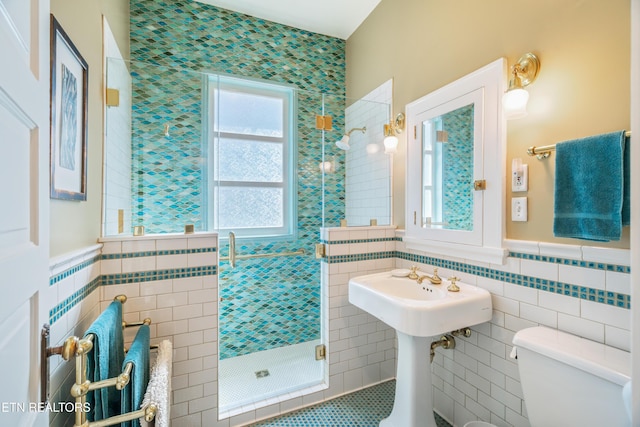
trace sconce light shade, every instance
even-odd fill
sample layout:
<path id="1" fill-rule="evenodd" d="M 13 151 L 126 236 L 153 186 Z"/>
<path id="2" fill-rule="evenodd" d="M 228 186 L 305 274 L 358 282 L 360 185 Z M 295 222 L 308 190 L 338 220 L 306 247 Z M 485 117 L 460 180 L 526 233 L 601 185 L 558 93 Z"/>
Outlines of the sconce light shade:
<path id="1" fill-rule="evenodd" d="M 331 161 L 324 161 L 319 164 L 319 168 L 321 172 L 326 173 L 331 173 L 335 172 L 334 163 Z"/>
<path id="2" fill-rule="evenodd" d="M 524 88 L 536 80 L 540 65 L 538 57 L 532 53 L 525 53 L 511 69 L 511 77 L 507 91 L 503 95 L 502 103 L 504 115 L 506 119 L 516 119 L 521 118 L 527 115 L 527 105 L 529 97 L 528 93 Z"/>
<path id="3" fill-rule="evenodd" d="M 399 113 L 394 120 L 391 120 L 389 124 L 385 124 L 383 128 L 384 139 L 383 142 L 385 148 L 384 152 L 387 154 L 392 154 L 397 152 L 398 142 L 397 134 L 402 132 L 405 125 L 405 117 L 403 113 Z"/>
<path id="4" fill-rule="evenodd" d="M 391 135 L 385 137 L 383 142 L 385 147 L 385 153 L 387 154 L 396 153 L 397 151 L 398 143 L 398 139 L 395 135 Z"/>
<path id="5" fill-rule="evenodd" d="M 520 88 L 508 91 L 503 95 L 503 109 L 505 117 L 508 120 L 521 118 L 527 116 L 527 106 L 529 95 L 525 89 Z"/>

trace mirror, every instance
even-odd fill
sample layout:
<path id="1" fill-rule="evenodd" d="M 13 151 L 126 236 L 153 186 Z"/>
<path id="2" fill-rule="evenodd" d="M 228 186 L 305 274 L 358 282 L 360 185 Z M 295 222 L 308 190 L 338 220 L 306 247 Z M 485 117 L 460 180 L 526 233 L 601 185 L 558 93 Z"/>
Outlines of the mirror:
<path id="1" fill-rule="evenodd" d="M 473 231 L 473 209 L 474 205 L 473 194 L 474 146 L 474 116 L 475 104 L 472 103 L 421 122 L 422 142 L 422 226 L 437 228 L 469 231 Z"/>
<path id="2" fill-rule="evenodd" d="M 506 61 L 501 59 L 407 105 L 408 128 L 414 131 L 409 138 L 407 152 L 406 237 L 407 247 L 444 255 L 502 264 L 506 258 L 506 250 L 502 249 L 504 208 L 504 178 L 505 138 L 500 101 L 506 79 Z"/>

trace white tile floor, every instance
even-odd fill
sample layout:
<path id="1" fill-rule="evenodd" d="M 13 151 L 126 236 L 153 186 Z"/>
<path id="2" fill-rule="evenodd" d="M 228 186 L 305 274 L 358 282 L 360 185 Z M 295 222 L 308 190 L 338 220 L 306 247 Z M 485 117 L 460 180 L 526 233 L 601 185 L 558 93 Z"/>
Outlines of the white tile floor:
<path id="1" fill-rule="evenodd" d="M 300 389 L 317 386 L 323 382 L 323 369 L 324 361 L 315 361 L 315 346 L 321 343 L 317 340 L 308 342 L 226 359 L 219 361 L 219 408 L 221 419 L 244 412 L 244 409 L 251 409 L 273 403 L 272 399 L 281 396 L 286 399 L 291 398 L 290 394 Z M 269 375 L 258 377 L 255 373 L 267 370 Z"/>

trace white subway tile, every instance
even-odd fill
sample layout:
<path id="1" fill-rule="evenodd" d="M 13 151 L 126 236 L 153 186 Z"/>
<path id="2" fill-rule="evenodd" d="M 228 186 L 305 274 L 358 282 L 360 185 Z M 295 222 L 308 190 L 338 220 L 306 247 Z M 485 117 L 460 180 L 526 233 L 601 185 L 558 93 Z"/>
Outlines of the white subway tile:
<path id="1" fill-rule="evenodd" d="M 158 255 L 156 261 L 158 270 L 171 269 L 184 268 L 188 266 L 188 256 L 185 254 L 176 254 L 174 255 Z"/>
<path id="2" fill-rule="evenodd" d="M 122 259 L 102 259 L 101 262 L 101 272 L 103 275 L 122 274 Z"/>
<path id="3" fill-rule="evenodd" d="M 558 312 L 574 316 L 578 316 L 580 312 L 580 299 L 564 295 L 548 292 L 539 292 L 539 303 L 541 307 L 557 311 Z"/>
<path id="4" fill-rule="evenodd" d="M 562 282 L 598 289 L 605 289 L 605 271 L 594 269 L 561 264 L 559 267 L 559 281 Z"/>
<path id="5" fill-rule="evenodd" d="M 128 240 L 122 242 L 122 253 L 134 253 L 141 252 L 156 251 L 156 240 Z"/>
<path id="6" fill-rule="evenodd" d="M 630 266 L 630 249 L 621 249 L 600 247 L 584 246 L 582 248 L 583 256 L 583 260 L 588 261 L 618 265 Z"/>
<path id="7" fill-rule="evenodd" d="M 622 308 L 595 302 L 585 300 L 581 300 L 581 317 L 598 322 L 617 327 L 622 329 L 629 330 L 630 328 L 630 310 Z"/>
<path id="8" fill-rule="evenodd" d="M 218 248 L 218 241 L 217 237 L 199 237 L 191 236 L 187 238 L 188 240 L 188 249 L 214 248 Z"/>
<path id="9" fill-rule="evenodd" d="M 129 273 L 145 271 L 151 271 L 156 269 L 156 259 L 157 258 L 154 256 L 149 257 L 122 258 L 122 273 Z"/>
<path id="10" fill-rule="evenodd" d="M 184 238 L 185 239 L 158 239 L 156 242 L 156 248 L 158 251 L 169 250 L 183 250 L 188 248 L 188 239 Z"/>
<path id="11" fill-rule="evenodd" d="M 519 301 L 534 305 L 538 304 L 538 291 L 536 289 L 518 285 L 506 283 L 504 291 L 504 296 Z"/>
<path id="12" fill-rule="evenodd" d="M 631 335 L 629 330 L 618 328 L 612 326 L 606 325 L 605 328 L 605 344 L 614 347 L 627 351 L 631 351 Z"/>
<path id="13" fill-rule="evenodd" d="M 605 278 L 606 276 L 606 289 L 607 291 L 630 295 L 631 293 L 631 288 L 630 275 L 627 273 L 623 273 L 611 271 L 606 271 Z"/>
<path id="14" fill-rule="evenodd" d="M 172 280 L 158 280 L 160 281 L 142 282 L 139 284 L 141 296 L 151 295 L 166 294 L 172 292 Z"/>
<path id="15" fill-rule="evenodd" d="M 558 313 L 558 329 L 582 337 L 598 342 L 604 343 L 604 324 L 574 316 L 569 315 L 562 313 Z"/>
<path id="16" fill-rule="evenodd" d="M 537 306 L 524 303 L 521 303 L 520 308 L 520 314 L 522 319 L 528 320 L 553 328 L 557 328 L 557 312 L 552 310 L 547 309 Z"/>
<path id="17" fill-rule="evenodd" d="M 521 261 L 521 274 L 526 276 L 537 277 L 545 279 L 557 281 L 558 279 L 558 264 L 546 262 L 523 259 Z"/>

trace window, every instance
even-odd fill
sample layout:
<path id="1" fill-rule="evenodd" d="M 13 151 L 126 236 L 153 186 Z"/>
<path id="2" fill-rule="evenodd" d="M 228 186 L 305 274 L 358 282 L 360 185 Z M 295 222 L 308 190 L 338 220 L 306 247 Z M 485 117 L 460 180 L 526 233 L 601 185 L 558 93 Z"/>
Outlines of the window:
<path id="1" fill-rule="evenodd" d="M 292 237 L 294 233 L 294 186 L 293 161 L 295 152 L 293 108 L 294 100 L 293 89 L 272 84 L 227 77 L 211 76 L 208 82 L 208 99 L 209 183 L 212 187 L 209 191 L 208 216 L 215 229 L 221 232 L 232 231 L 239 237 Z"/>

